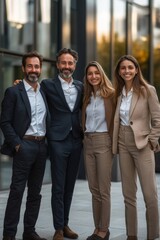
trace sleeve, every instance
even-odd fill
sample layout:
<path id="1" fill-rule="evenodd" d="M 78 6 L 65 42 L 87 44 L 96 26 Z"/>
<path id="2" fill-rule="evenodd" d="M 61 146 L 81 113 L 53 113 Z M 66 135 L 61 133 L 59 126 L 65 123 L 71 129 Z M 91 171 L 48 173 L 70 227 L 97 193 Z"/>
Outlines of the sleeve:
<path id="1" fill-rule="evenodd" d="M 150 110 L 151 120 L 151 129 L 150 133 L 148 137 L 150 142 L 152 146 L 154 151 L 157 151 L 159 149 L 159 145 L 158 141 L 160 136 L 160 105 L 156 91 L 156 90 L 152 85 L 150 89 L 150 94 L 148 98 L 149 112 Z"/>
<path id="2" fill-rule="evenodd" d="M 8 88 L 5 93 L 4 97 L 2 101 L 1 108 L 0 125 L 1 128 L 4 135 L 5 141 L 6 142 L 10 145 L 10 147 L 14 149 L 16 145 L 20 144 L 21 142 L 21 140 L 17 134 L 13 126 L 14 113 L 16 105 L 16 95 L 13 91 L 12 88 Z"/>

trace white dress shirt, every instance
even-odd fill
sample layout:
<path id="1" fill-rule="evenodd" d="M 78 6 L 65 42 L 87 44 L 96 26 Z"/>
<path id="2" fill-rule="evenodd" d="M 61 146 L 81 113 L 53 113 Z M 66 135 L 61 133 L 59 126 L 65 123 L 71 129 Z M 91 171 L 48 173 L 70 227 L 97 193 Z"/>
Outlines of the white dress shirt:
<path id="1" fill-rule="evenodd" d="M 71 111 L 73 111 L 77 97 L 77 90 L 73 82 L 73 78 L 70 82 L 69 84 L 68 82 L 64 80 L 59 76 L 59 77 L 61 84 L 64 94 L 66 101 Z"/>
<path id="2" fill-rule="evenodd" d="M 102 97 L 97 94 L 95 98 L 92 94 L 90 102 L 87 107 L 86 110 L 86 131 L 84 132 L 106 132 L 108 131 L 107 124 L 105 117 L 105 110 L 104 101 Z"/>
<path id="3" fill-rule="evenodd" d="M 46 108 L 43 97 L 42 96 L 40 92 L 40 87 L 39 83 L 35 93 L 34 89 L 24 80 L 24 85 L 28 96 L 31 108 L 31 123 L 28 129 L 25 134 L 26 135 L 41 136 L 45 136 L 46 132 Z"/>
<path id="4" fill-rule="evenodd" d="M 126 97 L 126 92 L 125 87 L 123 87 L 122 94 L 122 99 L 120 107 L 120 121 L 121 125 L 128 126 L 130 125 L 129 121 L 129 117 L 130 109 L 133 93 L 133 89 L 131 89 L 128 93 Z"/>

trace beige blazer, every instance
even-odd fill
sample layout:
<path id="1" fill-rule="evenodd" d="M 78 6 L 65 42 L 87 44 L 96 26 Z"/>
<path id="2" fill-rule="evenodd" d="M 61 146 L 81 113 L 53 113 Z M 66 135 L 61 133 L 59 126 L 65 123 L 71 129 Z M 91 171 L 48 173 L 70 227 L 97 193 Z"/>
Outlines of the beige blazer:
<path id="1" fill-rule="evenodd" d="M 134 135 L 137 148 L 140 149 L 144 148 L 148 143 L 149 140 L 154 150 L 159 150 L 159 147 L 158 140 L 160 136 L 160 105 L 155 88 L 153 86 L 149 85 L 148 86 L 148 87 L 151 93 L 149 97 L 138 96 L 134 91 L 133 94 L 130 111 L 130 127 L 132 128 Z M 114 154 L 118 153 L 118 140 L 120 121 L 119 115 L 122 96 L 121 94 L 118 99 L 115 114 L 114 120 L 113 141 L 113 146 L 112 144 L 113 152 Z"/>

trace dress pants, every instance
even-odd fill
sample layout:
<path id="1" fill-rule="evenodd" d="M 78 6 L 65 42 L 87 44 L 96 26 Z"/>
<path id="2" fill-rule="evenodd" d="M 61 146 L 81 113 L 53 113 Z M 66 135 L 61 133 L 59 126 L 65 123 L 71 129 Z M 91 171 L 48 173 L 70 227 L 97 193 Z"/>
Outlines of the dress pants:
<path id="1" fill-rule="evenodd" d="M 158 238 L 159 234 L 159 223 L 158 204 L 157 189 L 156 184 L 155 169 L 155 165 L 154 152 L 150 149 L 149 144 L 143 149 L 137 149 L 135 142 L 134 135 L 131 127 L 127 126 L 120 126 L 119 137 L 119 144 L 118 142 L 119 150 L 120 168 L 121 172 L 122 184 L 122 189 L 124 197 L 125 207 L 126 229 L 128 236 L 137 236 L 137 205 L 136 201 L 137 183 L 137 174 L 138 174 L 141 187 L 145 203 L 146 209 L 147 236 L 147 239 L 154 239 Z"/>
<path id="2" fill-rule="evenodd" d="M 27 195 L 26 207 L 24 217 L 24 232 L 26 233 L 35 232 L 35 226 L 38 216 L 40 205 L 41 197 L 40 193 L 44 174 L 47 154 L 47 147 L 44 140 L 42 141 L 33 141 L 23 140 L 19 149 L 18 153 L 15 153 L 13 160 L 13 168 L 12 179 L 9 196 L 5 213 L 4 223 L 4 227 L 3 236 L 9 236 L 14 237 L 17 231 L 17 227 L 20 217 L 20 210 L 24 191 L 27 183 L 28 190 Z"/>
<path id="3" fill-rule="evenodd" d="M 109 227 L 110 221 L 110 209 L 111 207 L 110 198 L 111 176 L 112 162 L 111 139 L 108 133 L 102 133 L 85 133 L 84 140 L 84 157 L 86 173 L 88 181 L 90 191 L 92 195 L 92 201 L 93 215 L 95 227 L 97 229 L 100 231 L 107 231 Z"/>
<path id="4" fill-rule="evenodd" d="M 68 225 L 70 208 L 75 184 L 76 180 L 80 161 L 82 146 L 82 139 L 73 137 L 72 130 L 65 139 L 60 141 L 49 141 L 50 147 L 51 170 L 52 182 L 52 195 L 51 202 L 53 217 L 54 228 L 57 230 L 62 229 L 67 225 Z"/>

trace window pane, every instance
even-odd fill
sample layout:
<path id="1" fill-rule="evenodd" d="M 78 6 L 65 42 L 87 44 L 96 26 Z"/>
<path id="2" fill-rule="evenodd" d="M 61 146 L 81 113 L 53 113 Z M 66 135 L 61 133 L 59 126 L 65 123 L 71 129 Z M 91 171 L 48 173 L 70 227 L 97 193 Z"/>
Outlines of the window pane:
<path id="1" fill-rule="evenodd" d="M 156 87 L 159 97 L 160 99 L 160 2 L 159 0 L 155 0 L 154 3 L 154 10 L 153 12 L 154 16 L 153 31 L 153 35 L 154 43 L 153 41 L 154 57 L 154 84 Z"/>
<path id="2" fill-rule="evenodd" d="M 48 57 L 48 59 L 51 55 L 51 48 L 52 50 L 50 43 L 51 45 L 51 31 L 53 31 L 54 33 L 54 28 L 51 30 L 50 23 L 51 25 L 51 1 L 49 0 L 40 0 L 39 12 L 38 19 L 37 39 L 38 44 L 37 48 L 40 53 L 45 57 Z"/>
<path id="3" fill-rule="evenodd" d="M 132 48 L 132 54 L 136 57 L 139 62 L 141 66 L 142 71 L 145 78 L 149 81 L 148 77 L 149 75 L 149 68 L 148 64 L 149 52 L 149 19 L 148 8 L 139 8 L 135 6 L 133 6 L 132 9 L 132 18 L 131 22 L 132 26 L 132 40 L 131 44 Z"/>
<path id="4" fill-rule="evenodd" d="M 40 0 L 39 3 L 38 23 L 37 30 L 37 48 L 40 53 L 45 57 L 50 58 L 55 58 L 55 56 L 57 48 L 57 7 L 57 1 L 45 0 Z"/>
<path id="5" fill-rule="evenodd" d="M 101 64 L 105 71 L 108 76 L 110 75 L 110 50 L 109 52 L 110 46 L 110 1 L 102 0 L 101 1 L 97 0 L 96 19 L 96 30 L 97 48 L 97 61 Z"/>
<path id="6" fill-rule="evenodd" d="M 33 18 L 34 1 L 24 0 L 18 1 L 20 0 L 6 0 L 5 3 L 5 9 L 4 20 L 5 18 L 4 27 L 4 36 L 5 36 L 4 40 L 2 44 L 2 47 L 14 51 L 22 52 L 30 50 L 33 43 Z"/>
<path id="7" fill-rule="evenodd" d="M 70 42 L 71 38 L 71 28 L 70 24 L 71 18 L 71 0 L 62 0 L 62 46 L 65 47 L 70 48 L 71 46 Z"/>
<path id="8" fill-rule="evenodd" d="M 77 34 L 78 30 L 77 21 L 77 0 L 72 0 L 71 3 L 71 16 L 70 21 L 71 31 L 71 35 L 70 39 L 71 43 L 71 48 L 73 49 L 77 49 Z"/>
<path id="9" fill-rule="evenodd" d="M 143 6 L 149 5 L 149 0 L 133 0 L 133 2 Z"/>
<path id="10" fill-rule="evenodd" d="M 125 54 L 126 50 L 125 46 L 126 40 L 126 4 L 124 1 L 116 0 L 114 2 L 114 28 L 113 26 L 114 32 L 114 62 L 116 62 L 119 57 Z"/>

